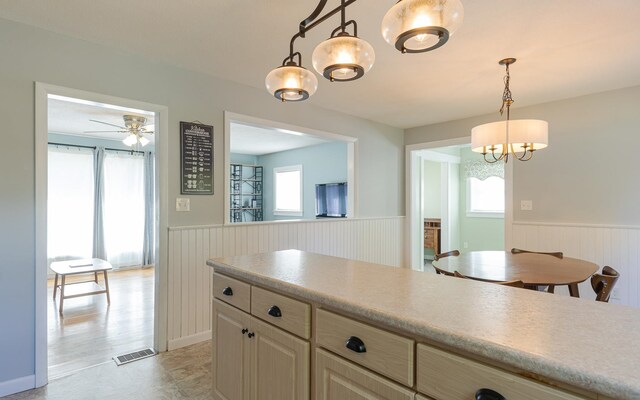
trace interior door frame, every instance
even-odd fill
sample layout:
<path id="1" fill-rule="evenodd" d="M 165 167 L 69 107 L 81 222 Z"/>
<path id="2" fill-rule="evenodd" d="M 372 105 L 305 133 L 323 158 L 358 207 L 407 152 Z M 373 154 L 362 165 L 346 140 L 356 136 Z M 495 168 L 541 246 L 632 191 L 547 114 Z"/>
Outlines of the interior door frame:
<path id="1" fill-rule="evenodd" d="M 358 139 L 354 137 L 298 126 L 287 123 L 269 120 L 228 111 L 224 111 L 224 164 L 225 176 L 223 196 L 224 196 L 224 225 L 238 225 L 239 223 L 231 223 L 230 218 L 230 166 L 231 162 L 230 155 L 231 123 L 235 123 L 270 128 L 298 135 L 317 137 L 330 141 L 335 141 L 344 142 L 347 147 L 347 185 L 348 189 L 347 204 L 347 219 L 358 218 L 358 186 L 356 170 L 356 166 L 358 163 Z M 274 221 L 258 221 L 247 223 L 254 224 L 271 223 Z"/>
<path id="2" fill-rule="evenodd" d="M 156 223 L 154 289 L 154 348 L 158 351 L 167 351 L 167 256 L 168 226 L 168 161 L 168 107 L 139 101 L 53 85 L 35 81 L 35 263 L 35 387 L 41 387 L 48 383 L 47 302 L 47 184 L 48 162 L 48 95 L 56 95 L 81 99 L 98 103 L 118 105 L 123 107 L 154 112 L 155 138 L 155 175 Z"/>
<path id="3" fill-rule="evenodd" d="M 453 146 L 471 143 L 471 138 L 468 136 L 458 138 L 419 143 L 405 146 L 405 170 L 406 216 L 407 220 L 405 234 L 407 238 L 405 248 L 405 265 L 409 268 L 417 270 L 423 270 L 423 259 L 421 242 L 423 233 L 423 229 L 420 219 L 422 215 L 422 209 L 421 205 L 422 199 L 421 191 L 422 179 L 422 162 L 418 152 L 422 150 Z M 505 168 L 505 210 L 504 217 L 505 249 L 511 248 L 512 238 L 513 212 L 513 163 L 506 163 Z"/>

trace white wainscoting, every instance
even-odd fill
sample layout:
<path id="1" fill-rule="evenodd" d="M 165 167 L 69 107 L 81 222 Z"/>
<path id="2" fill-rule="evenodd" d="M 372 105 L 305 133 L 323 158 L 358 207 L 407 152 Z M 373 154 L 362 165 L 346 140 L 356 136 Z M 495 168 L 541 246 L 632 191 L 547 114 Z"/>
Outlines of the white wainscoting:
<path id="1" fill-rule="evenodd" d="M 640 308 L 640 226 L 617 226 L 573 224 L 537 223 L 513 222 L 512 243 L 513 247 L 542 251 L 563 251 L 565 256 L 583 259 L 596 263 L 601 268 L 606 265 L 615 268 L 621 275 L 613 292 L 610 302 L 632 306 Z M 580 294 L 581 298 L 594 299 L 595 295 L 588 280 L 579 285 Z M 556 288 L 556 293 L 568 294 L 567 288 Z"/>
<path id="2" fill-rule="evenodd" d="M 211 308 L 211 268 L 205 264 L 208 258 L 265 252 L 288 249 L 295 249 L 352 259 L 400 267 L 404 262 L 404 217 L 390 217 L 386 218 L 325 220 L 285 222 L 188 227 L 169 227 L 168 257 L 168 346 L 170 350 L 210 338 Z"/>

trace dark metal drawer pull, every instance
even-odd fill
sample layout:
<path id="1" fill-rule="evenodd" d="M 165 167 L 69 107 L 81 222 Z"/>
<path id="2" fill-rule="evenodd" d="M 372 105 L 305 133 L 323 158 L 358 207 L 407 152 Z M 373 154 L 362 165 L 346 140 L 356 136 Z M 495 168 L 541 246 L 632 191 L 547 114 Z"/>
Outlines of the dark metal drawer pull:
<path id="1" fill-rule="evenodd" d="M 275 305 L 269 308 L 268 313 L 268 314 L 273 317 L 278 318 L 282 317 L 282 315 L 281 311 L 279 307 Z"/>
<path id="2" fill-rule="evenodd" d="M 231 287 L 227 287 L 223 289 L 222 294 L 228 296 L 233 296 L 233 291 Z"/>
<path id="3" fill-rule="evenodd" d="M 475 399 L 478 400 L 506 400 L 504 396 L 503 396 L 499 393 L 487 388 L 482 388 L 476 392 Z"/>
<path id="4" fill-rule="evenodd" d="M 366 351 L 366 347 L 363 341 L 359 338 L 355 336 L 350 336 L 346 343 L 346 347 L 351 350 L 357 353 L 365 353 Z"/>

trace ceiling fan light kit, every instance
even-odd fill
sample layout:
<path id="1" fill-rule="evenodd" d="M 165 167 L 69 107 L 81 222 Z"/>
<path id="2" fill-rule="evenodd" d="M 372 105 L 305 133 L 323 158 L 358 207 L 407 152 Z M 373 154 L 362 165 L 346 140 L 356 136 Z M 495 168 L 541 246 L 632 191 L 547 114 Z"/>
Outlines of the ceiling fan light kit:
<path id="1" fill-rule="evenodd" d="M 103 121 L 91 120 L 90 121 L 119 128 L 121 130 L 113 131 L 85 131 L 85 133 L 124 133 L 129 134 L 121 141 L 126 145 L 131 147 L 139 143 L 143 147 L 150 143 L 150 140 L 144 137 L 144 133 L 150 135 L 154 133 L 152 130 L 147 130 L 146 125 L 147 119 L 142 116 L 125 114 L 123 116 L 124 126 L 117 125 Z"/>
<path id="2" fill-rule="evenodd" d="M 356 20 L 345 21 L 346 8 L 357 0 L 342 0 L 339 6 L 321 16 L 328 0 L 319 0 L 318 4 L 310 16 L 299 23 L 299 30 L 290 41 L 289 57 L 285 58 L 281 66 L 271 71 L 267 76 L 265 82 L 268 92 L 281 101 L 304 101 L 314 94 L 317 88 L 317 78 L 303 67 L 301 53 L 293 51 L 296 38 L 304 38 L 307 32 L 337 13 L 341 14 L 341 24 L 331 32 L 330 38 L 317 45 L 313 53 L 312 62 L 315 70 L 320 74 L 332 82 L 343 82 L 356 80 L 364 76 L 373 66 L 375 59 L 374 49 L 369 43 L 358 37 Z M 384 39 L 403 53 L 419 53 L 436 49 L 445 44 L 462 22 L 464 13 L 460 0 L 399 0 L 386 14 L 382 23 L 382 32 Z M 349 26 L 353 26 L 353 35 L 346 30 Z"/>

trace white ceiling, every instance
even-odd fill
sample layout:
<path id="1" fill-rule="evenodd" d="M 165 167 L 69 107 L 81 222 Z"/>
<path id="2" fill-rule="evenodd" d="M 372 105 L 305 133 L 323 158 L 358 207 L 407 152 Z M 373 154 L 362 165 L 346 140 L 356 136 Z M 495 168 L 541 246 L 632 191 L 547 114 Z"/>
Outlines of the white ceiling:
<path id="1" fill-rule="evenodd" d="M 329 142 L 326 140 L 305 134 L 292 132 L 293 131 L 284 132 L 277 129 L 235 123 L 231 123 L 230 136 L 230 152 L 234 153 L 252 155 L 262 155 L 320 144 Z"/>
<path id="2" fill-rule="evenodd" d="M 359 36 L 371 43 L 376 51 L 376 62 L 372 70 L 361 80 L 343 83 L 331 83 L 321 77 L 318 92 L 308 101 L 313 104 L 403 128 L 494 112 L 499 107 L 504 71 L 496 62 L 504 57 L 515 57 L 519 60 L 512 68 L 512 90 L 518 107 L 640 84 L 640 22 L 640 0 L 462 0 L 465 8 L 465 19 L 460 29 L 444 47 L 428 53 L 402 55 L 382 39 L 380 29 L 381 18 L 396 0 L 367 0 L 357 2 L 348 8 L 347 17 L 358 20 Z M 177 1 L 135 0 L 88 1 L 84 0 L 5 0 L 0 3 L 0 17 L 18 21 L 116 48 L 263 89 L 265 75 L 287 56 L 289 41 L 297 26 L 315 7 L 317 0 L 271 0 L 267 1 L 211 0 Z M 316 44 L 327 37 L 338 20 L 336 16 L 311 32 L 295 46 L 302 52 L 304 65 L 311 68 L 311 54 Z M 328 7 L 335 7 L 339 0 L 330 0 Z M 281 107 L 296 107 L 284 103 Z"/>
<path id="3" fill-rule="evenodd" d="M 69 98 L 50 98 L 48 102 L 48 124 L 50 133 L 55 133 L 122 141 L 127 135 L 123 133 L 111 132 L 89 133 L 85 131 L 117 131 L 119 128 L 90 121 L 97 120 L 124 127 L 123 115 L 126 114 L 143 116 L 147 118 L 147 130 L 153 131 L 153 113 L 141 110 L 134 110 L 122 107 Z M 145 135 L 153 144 L 155 135 Z"/>

